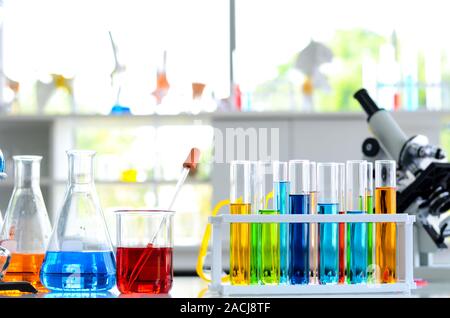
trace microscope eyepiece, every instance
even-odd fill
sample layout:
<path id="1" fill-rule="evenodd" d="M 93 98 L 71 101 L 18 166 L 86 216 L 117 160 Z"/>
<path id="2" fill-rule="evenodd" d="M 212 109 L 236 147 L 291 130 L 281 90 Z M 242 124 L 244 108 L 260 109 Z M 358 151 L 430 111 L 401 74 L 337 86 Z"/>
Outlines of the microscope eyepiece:
<path id="1" fill-rule="evenodd" d="M 358 90 L 353 96 L 360 104 L 368 116 L 369 120 L 372 115 L 380 110 L 380 109 L 373 100 L 368 93 L 366 89 L 362 88 L 363 89 Z"/>

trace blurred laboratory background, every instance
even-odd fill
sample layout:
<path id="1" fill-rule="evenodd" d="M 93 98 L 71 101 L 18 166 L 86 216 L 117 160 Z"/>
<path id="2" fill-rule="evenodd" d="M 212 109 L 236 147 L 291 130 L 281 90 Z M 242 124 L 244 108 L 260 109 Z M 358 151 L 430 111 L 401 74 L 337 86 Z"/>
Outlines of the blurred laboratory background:
<path id="1" fill-rule="evenodd" d="M 228 198 L 228 165 L 213 160 L 215 131 L 225 132 L 227 128 L 279 128 L 279 159 L 284 160 L 305 158 L 318 161 L 341 161 L 362 158 L 361 143 L 371 135 L 362 109 L 352 96 L 360 87 L 365 87 L 380 106 L 390 111 L 408 136 L 423 134 L 450 154 L 450 43 L 447 39 L 450 22 L 441 1 L 339 0 L 292 1 L 288 0 L 166 0 L 162 1 L 128 0 L 37 0 L 2 0 L 0 4 L 0 147 L 5 155 L 8 179 L 0 183 L 0 209 L 4 215 L 13 187 L 13 155 L 42 155 L 41 186 L 52 223 L 62 202 L 67 176 L 66 150 L 73 148 L 96 150 L 96 185 L 113 239 L 115 229 L 114 210 L 118 208 L 163 206 L 170 200 L 184 159 L 190 148 L 195 146 L 203 151 L 198 171 L 187 180 L 175 205 L 175 270 L 194 272 L 199 246 L 208 216 L 219 201 Z M 428 265 L 450 264 L 450 254 L 441 250 L 429 256 Z"/>

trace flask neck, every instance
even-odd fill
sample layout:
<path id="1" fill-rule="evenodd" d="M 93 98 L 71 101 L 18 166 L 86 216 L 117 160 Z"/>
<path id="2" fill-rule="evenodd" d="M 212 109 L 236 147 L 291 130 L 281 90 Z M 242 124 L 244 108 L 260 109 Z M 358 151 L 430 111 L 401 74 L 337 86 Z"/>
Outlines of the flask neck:
<path id="1" fill-rule="evenodd" d="M 15 175 L 15 187 L 18 188 L 35 187 L 35 186 L 39 187 L 40 177 L 40 164 L 42 157 L 40 156 L 13 156 L 14 163 Z"/>
<path id="2" fill-rule="evenodd" d="M 72 151 L 67 151 L 69 162 L 69 185 L 80 185 L 93 184 L 94 180 L 93 159 L 96 152 L 90 151 Z"/>

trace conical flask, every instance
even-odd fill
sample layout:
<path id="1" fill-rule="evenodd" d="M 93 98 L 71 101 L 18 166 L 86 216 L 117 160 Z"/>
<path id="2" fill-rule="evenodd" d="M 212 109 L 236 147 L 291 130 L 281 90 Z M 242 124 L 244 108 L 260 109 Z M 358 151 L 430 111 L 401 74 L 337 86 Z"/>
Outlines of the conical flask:
<path id="1" fill-rule="evenodd" d="M 116 265 L 111 242 L 102 210 L 100 206 L 94 183 L 93 165 L 94 151 L 82 150 L 71 150 L 67 152 L 69 163 L 69 178 L 63 205 L 60 211 L 50 239 L 41 272 L 41 279 L 45 287 L 52 290 L 61 291 L 83 291 L 92 292 L 110 290 L 115 284 Z"/>
<path id="2" fill-rule="evenodd" d="M 42 195 L 40 187 L 40 164 L 42 157 L 38 156 L 13 156 L 14 164 L 15 180 L 14 189 L 6 211 L 4 222 L 0 235 L 0 245 L 10 251 L 12 257 L 4 279 L 6 281 L 27 281 L 33 284 L 37 289 L 42 288 L 39 279 L 39 273 L 44 257 L 45 249 L 49 239 L 51 231 L 51 227 L 46 208 Z"/>

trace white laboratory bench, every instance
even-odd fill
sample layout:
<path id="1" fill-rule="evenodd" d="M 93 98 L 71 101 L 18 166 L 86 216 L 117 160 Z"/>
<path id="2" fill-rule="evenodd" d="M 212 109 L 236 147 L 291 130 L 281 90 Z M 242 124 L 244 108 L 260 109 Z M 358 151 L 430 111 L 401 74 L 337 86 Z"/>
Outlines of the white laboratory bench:
<path id="1" fill-rule="evenodd" d="M 122 294 L 115 288 L 107 293 L 90 294 L 86 293 L 46 293 L 48 294 L 41 293 L 33 295 L 31 294 L 22 295 L 23 298 L 156 298 L 196 298 L 203 297 L 207 298 L 214 297 L 220 297 L 220 295 L 210 293 L 207 289 L 207 283 L 204 282 L 197 277 L 186 277 L 175 277 L 172 289 L 169 294 L 161 295 L 135 294 Z M 428 281 L 428 286 L 420 287 L 412 291 L 411 298 L 426 298 L 435 297 L 440 298 L 444 297 L 446 298 L 450 297 L 450 281 L 446 281 L 438 282 Z M 383 295 L 345 295 L 340 297 L 383 297 Z M 290 295 L 287 297 L 317 297 L 317 295 Z M 336 295 L 324 295 L 324 297 L 336 297 Z M 9 297 L 9 296 L 0 295 L 0 298 Z M 386 296 L 392 298 L 392 295 Z M 261 296 L 265 298 L 270 296 Z M 285 296 L 276 296 L 280 298 Z M 402 297 L 406 296 L 398 296 Z"/>

